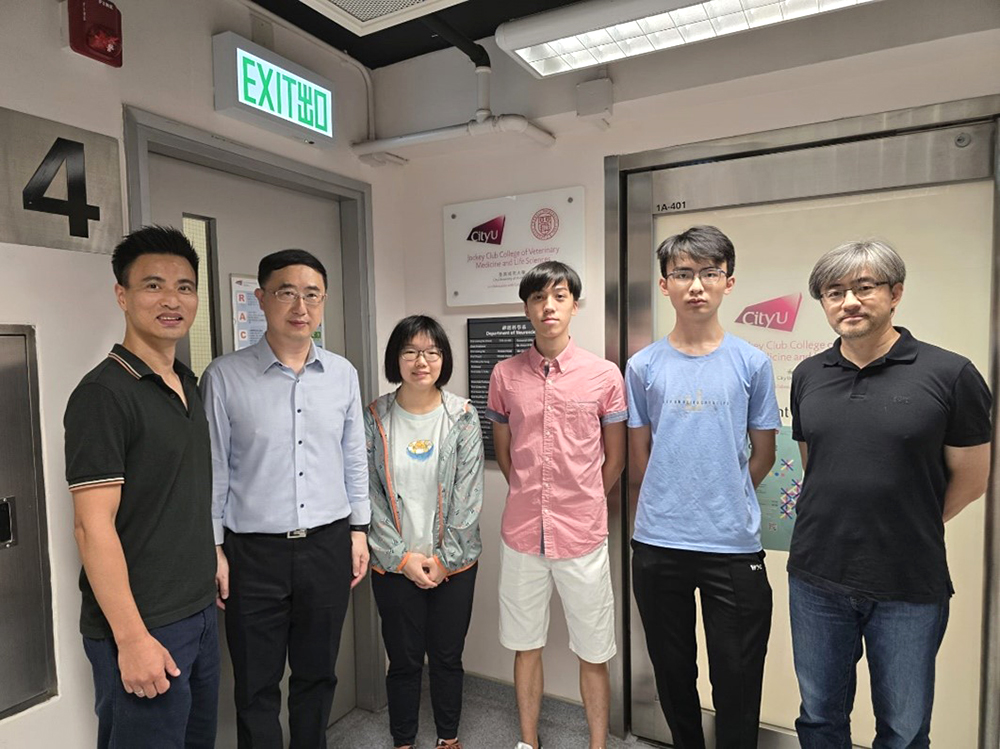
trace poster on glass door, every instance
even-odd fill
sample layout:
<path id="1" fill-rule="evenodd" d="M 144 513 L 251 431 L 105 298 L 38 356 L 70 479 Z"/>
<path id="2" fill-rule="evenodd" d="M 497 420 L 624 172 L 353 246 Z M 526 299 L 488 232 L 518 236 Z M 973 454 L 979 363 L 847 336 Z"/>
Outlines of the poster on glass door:
<path id="1" fill-rule="evenodd" d="M 259 286 L 256 276 L 235 274 L 230 274 L 231 290 L 234 350 L 240 350 L 254 345 L 263 337 L 267 327 L 266 318 L 260 306 L 255 293 Z M 312 337 L 316 346 L 324 347 L 323 324 L 321 321 Z"/>
<path id="2" fill-rule="evenodd" d="M 446 292 L 447 306 L 519 304 L 518 285 L 524 273 L 541 262 L 556 260 L 569 265 L 580 275 L 585 293 L 587 288 L 584 275 L 584 187 L 572 187 L 561 189 L 448 205 L 443 208 Z"/>

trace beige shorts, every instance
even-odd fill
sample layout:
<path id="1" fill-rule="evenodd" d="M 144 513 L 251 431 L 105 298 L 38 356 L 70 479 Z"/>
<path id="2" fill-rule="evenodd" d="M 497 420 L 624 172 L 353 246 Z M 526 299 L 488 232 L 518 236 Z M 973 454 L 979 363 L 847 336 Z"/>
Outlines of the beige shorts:
<path id="1" fill-rule="evenodd" d="M 569 559 L 551 559 L 515 551 L 502 542 L 499 581 L 500 618 L 499 627 L 501 645 L 509 649 L 519 651 L 533 650 L 545 646 L 549 626 L 550 600 L 554 583 L 561 600 L 568 627 L 571 650 L 582 660 L 592 663 L 605 663 L 616 654 L 614 623 L 614 599 L 611 580 L 607 539 L 597 549 L 581 557 Z"/>

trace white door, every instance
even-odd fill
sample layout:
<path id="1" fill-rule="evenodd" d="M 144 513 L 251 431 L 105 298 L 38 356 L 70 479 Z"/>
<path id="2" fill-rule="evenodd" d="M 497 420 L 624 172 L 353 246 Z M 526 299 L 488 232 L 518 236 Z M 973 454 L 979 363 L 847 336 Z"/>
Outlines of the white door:
<path id="1" fill-rule="evenodd" d="M 338 202 L 156 154 L 149 153 L 150 214 L 154 223 L 182 228 L 184 216 L 207 220 L 214 230 L 206 233 L 214 239 L 217 266 L 214 281 L 215 314 L 220 316 L 218 354 L 233 351 L 233 330 L 230 285 L 230 274 L 256 276 L 258 261 L 265 255 L 284 248 L 306 249 L 322 261 L 328 272 L 328 296 L 323 324 L 326 348 L 344 355 L 344 317 L 340 215 Z M 349 607 L 344 625 L 337 665 L 338 685 L 331 715 L 331 724 L 355 707 L 355 675 L 353 610 Z M 219 748 L 235 747 L 235 717 L 232 672 L 220 613 L 220 633 L 223 656 L 218 741 Z M 200 331 L 192 330 L 192 337 L 208 334 L 209 304 L 203 293 L 199 311 Z M 286 709 L 283 705 L 281 718 L 287 746 L 288 735 Z M 287 697 L 287 673 L 282 685 L 283 699 Z M 210 277 L 204 268 L 200 278 Z"/>

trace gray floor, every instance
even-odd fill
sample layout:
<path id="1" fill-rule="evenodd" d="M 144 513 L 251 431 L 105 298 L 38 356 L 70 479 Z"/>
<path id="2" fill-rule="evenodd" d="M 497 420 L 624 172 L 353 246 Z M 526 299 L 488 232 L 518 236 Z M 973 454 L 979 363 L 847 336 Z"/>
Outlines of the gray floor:
<path id="1" fill-rule="evenodd" d="M 514 693 L 511 686 L 468 675 L 465 680 L 462 721 L 460 735 L 465 749 L 513 749 L 518 739 L 517 714 Z M 392 743 L 388 728 L 388 715 L 385 709 L 374 713 L 356 708 L 331 727 L 328 733 L 328 749 L 391 749 Z M 589 745 L 584 712 L 581 706 L 549 698 L 544 698 L 539 732 L 544 749 L 586 749 Z M 422 698 L 417 749 L 427 749 L 434 746 L 436 739 L 426 678 Z M 625 741 L 611 737 L 606 749 L 638 749 L 654 746 L 631 737 Z"/>

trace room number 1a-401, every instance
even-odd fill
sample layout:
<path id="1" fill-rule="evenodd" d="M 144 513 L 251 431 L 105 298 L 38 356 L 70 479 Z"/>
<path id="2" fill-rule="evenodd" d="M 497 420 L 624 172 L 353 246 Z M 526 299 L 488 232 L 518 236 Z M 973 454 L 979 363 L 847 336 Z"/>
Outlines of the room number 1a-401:
<path id="1" fill-rule="evenodd" d="M 657 204 L 656 209 L 658 213 L 683 210 L 686 209 L 686 201 L 680 200 L 682 201 L 676 201 Z"/>

